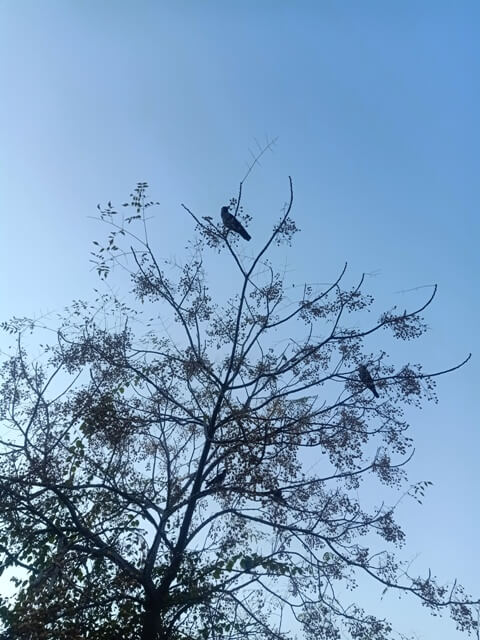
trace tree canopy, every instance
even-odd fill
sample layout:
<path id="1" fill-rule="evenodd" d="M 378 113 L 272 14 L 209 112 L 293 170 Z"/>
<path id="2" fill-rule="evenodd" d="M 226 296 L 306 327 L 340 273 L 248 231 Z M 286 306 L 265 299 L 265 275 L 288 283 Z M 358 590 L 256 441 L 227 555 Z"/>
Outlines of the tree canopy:
<path id="1" fill-rule="evenodd" d="M 420 308 L 384 311 L 375 321 L 365 319 L 375 300 L 364 291 L 364 277 L 353 286 L 344 286 L 346 265 L 329 285 L 291 286 L 269 257 L 276 244 L 290 244 L 297 230 L 293 217 L 293 187 L 290 179 L 288 201 L 263 244 L 250 225 L 253 217 L 242 210 L 243 181 L 229 208 L 228 227 L 218 217 L 202 217 L 184 205 L 183 212 L 196 229 L 182 264 L 161 260 L 148 236 L 148 217 L 156 203 L 147 198 L 147 183 L 139 183 L 123 207 L 99 207 L 101 220 L 110 226 L 106 242 L 96 242 L 93 259 L 102 281 L 110 277 L 114 265 L 127 270 L 132 284 L 132 304 L 111 291 L 99 294 L 95 302 L 74 301 L 37 357 L 30 357 L 27 336 L 45 328 L 45 322 L 17 317 L 1 326 L 15 337 L 16 348 L 1 367 L 0 544 L 3 568 L 18 568 L 15 596 L 0 607 L 7 636 L 21 640 L 140 638 L 144 640 L 184 640 L 219 639 L 285 640 L 300 632 L 308 640 L 364 639 L 381 640 L 394 637 L 390 622 L 356 606 L 348 592 L 362 575 L 384 588 L 410 594 L 435 613 L 447 608 L 461 630 L 477 630 L 473 608 L 479 601 L 469 597 L 457 582 L 444 586 L 432 575 L 412 575 L 398 554 L 405 537 L 392 505 L 383 503 L 381 487 L 402 487 L 419 500 L 429 482 L 409 486 L 405 468 L 413 452 L 405 409 L 435 399 L 435 377 L 462 365 L 425 373 L 421 364 L 392 361 L 384 349 L 367 350 L 377 335 L 387 330 L 392 341 L 416 340 L 427 330 L 422 314 L 435 296 L 434 288 Z M 377 482 L 378 506 L 363 505 L 358 491 L 364 481 Z M 252 238 L 253 254 L 245 254 L 245 233 Z"/>

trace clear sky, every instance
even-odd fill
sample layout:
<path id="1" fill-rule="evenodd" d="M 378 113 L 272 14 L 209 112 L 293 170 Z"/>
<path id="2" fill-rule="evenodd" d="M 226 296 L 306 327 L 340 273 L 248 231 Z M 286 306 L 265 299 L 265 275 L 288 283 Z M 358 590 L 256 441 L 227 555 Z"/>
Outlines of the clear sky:
<path id="1" fill-rule="evenodd" d="M 346 0 L 136 1 L 110 0 L 0 0 L 0 318 L 61 310 L 72 298 L 89 297 L 96 282 L 89 260 L 91 241 L 105 232 L 87 216 L 94 216 L 97 202 L 123 202 L 137 181 L 149 181 L 152 197 L 160 201 L 157 247 L 160 255 L 172 255 L 172 240 L 189 231 L 181 201 L 201 215 L 218 215 L 220 206 L 234 195 L 253 150 L 268 137 L 279 137 L 273 154 L 268 154 L 247 184 L 245 201 L 254 218 L 250 227 L 252 252 L 288 195 L 287 175 L 292 175 L 295 187 L 295 218 L 302 231 L 288 257 L 288 268 L 299 281 L 329 282 L 347 260 L 352 279 L 367 271 L 367 286 L 384 307 L 413 305 L 420 294 L 404 291 L 438 282 L 438 296 L 426 316 L 432 332 L 423 340 L 408 347 L 408 357 L 424 363 L 426 372 L 454 365 L 472 351 L 472 361 L 460 371 L 439 380 L 440 403 L 410 414 L 416 453 L 410 467 L 411 482 L 429 478 L 434 484 L 421 507 L 410 501 L 401 506 L 409 544 L 400 552 L 421 572 L 430 567 L 445 581 L 458 577 L 472 593 L 480 594 L 478 540 L 480 526 L 478 393 L 480 379 L 478 222 L 480 15 L 479 0 Z M 380 606 L 398 630 L 417 634 L 418 639 L 456 640 L 461 637 L 448 622 L 432 618 L 412 599 L 399 600 L 387 594 Z"/>

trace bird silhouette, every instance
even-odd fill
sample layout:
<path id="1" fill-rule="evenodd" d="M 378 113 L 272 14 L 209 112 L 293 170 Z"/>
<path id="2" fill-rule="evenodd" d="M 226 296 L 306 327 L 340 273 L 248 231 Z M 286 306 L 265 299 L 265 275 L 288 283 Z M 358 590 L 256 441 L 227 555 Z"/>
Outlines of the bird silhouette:
<path id="1" fill-rule="evenodd" d="M 245 229 L 239 220 L 229 212 L 229 207 L 223 206 L 221 209 L 221 215 L 223 223 L 226 228 L 235 232 L 242 236 L 245 240 L 250 241 L 251 237 Z"/>
<path id="2" fill-rule="evenodd" d="M 207 487 L 216 487 L 221 485 L 226 477 L 227 471 L 225 468 L 223 471 L 222 471 L 213 478 L 212 479 L 207 481 L 206 484 Z"/>
<path id="3" fill-rule="evenodd" d="M 254 558 L 247 556 L 241 559 L 240 566 L 248 572 L 252 570 L 256 563 L 254 559 Z"/>
<path id="4" fill-rule="evenodd" d="M 361 364 L 358 369 L 359 377 L 362 383 L 371 391 L 377 399 L 379 395 L 377 391 L 372 377 L 370 373 L 365 365 Z"/>
<path id="5" fill-rule="evenodd" d="M 287 503 L 280 489 L 276 489 L 271 492 L 272 499 L 276 502 L 285 506 L 287 506 Z"/>

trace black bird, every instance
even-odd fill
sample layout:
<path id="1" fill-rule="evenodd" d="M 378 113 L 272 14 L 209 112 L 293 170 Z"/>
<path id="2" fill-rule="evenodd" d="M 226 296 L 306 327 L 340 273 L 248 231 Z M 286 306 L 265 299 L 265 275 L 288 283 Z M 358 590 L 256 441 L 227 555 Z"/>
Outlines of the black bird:
<path id="1" fill-rule="evenodd" d="M 251 571 L 254 567 L 256 563 L 254 559 L 255 558 L 249 557 L 251 556 L 247 556 L 243 558 L 242 559 L 240 563 L 241 567 L 245 569 L 247 572 Z"/>
<path id="2" fill-rule="evenodd" d="M 221 485 L 225 479 L 227 472 L 226 468 L 224 470 L 220 472 L 220 473 L 210 480 L 207 481 L 206 484 L 207 487 L 216 487 Z"/>
<path id="3" fill-rule="evenodd" d="M 285 506 L 287 506 L 287 503 L 280 489 L 276 489 L 271 492 L 272 499 L 276 502 Z"/>
<path id="4" fill-rule="evenodd" d="M 365 365 L 361 364 L 358 369 L 360 379 L 363 384 L 370 390 L 371 390 L 375 397 L 379 399 L 379 395 L 376 389 L 374 382 L 370 373 Z"/>
<path id="5" fill-rule="evenodd" d="M 239 220 L 229 212 L 229 207 L 223 206 L 221 209 L 221 215 L 223 223 L 226 228 L 235 232 L 242 236 L 245 240 L 250 241 L 251 237 L 245 229 Z"/>

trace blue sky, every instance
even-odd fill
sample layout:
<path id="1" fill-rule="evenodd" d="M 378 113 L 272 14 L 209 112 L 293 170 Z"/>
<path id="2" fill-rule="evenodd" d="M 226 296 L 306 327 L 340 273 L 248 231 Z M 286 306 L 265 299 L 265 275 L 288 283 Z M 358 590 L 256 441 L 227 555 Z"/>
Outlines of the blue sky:
<path id="1" fill-rule="evenodd" d="M 478 454 L 480 447 L 476 397 L 479 388 L 478 197 L 480 4 L 474 0 L 374 1 L 196 1 L 0 0 L 0 65 L 2 92 L 0 103 L 0 316 L 31 315 L 60 310 L 73 298 L 88 297 L 97 283 L 89 261 L 90 242 L 104 233 L 92 219 L 97 201 L 123 202 L 137 181 L 149 181 L 152 197 L 161 201 L 156 241 L 160 255 L 180 255 L 188 224 L 181 201 L 201 215 L 215 215 L 235 192 L 256 144 L 277 136 L 279 141 L 248 181 L 244 200 L 252 214 L 252 252 L 288 196 L 287 175 L 294 177 L 295 217 L 302 231 L 288 256 L 288 270 L 299 281 L 329 282 L 347 260 L 352 280 L 367 271 L 367 286 L 383 307 L 413 305 L 426 290 L 404 291 L 437 282 L 439 295 L 426 316 L 432 332 L 418 343 L 407 345 L 408 355 L 431 370 L 454 365 L 472 351 L 472 361 L 460 371 L 439 380 L 440 404 L 411 414 L 416 453 L 410 467 L 410 480 L 430 479 L 435 483 L 421 508 L 412 503 L 401 505 L 408 541 L 403 557 L 414 558 L 419 571 L 430 566 L 445 580 L 458 576 L 469 590 L 478 594 L 479 556 L 475 551 L 480 523 L 478 500 Z M 461 637 L 449 623 L 432 619 L 412 600 L 385 597 L 380 606 L 400 630 L 417 634 L 419 639 L 455 640 Z"/>

